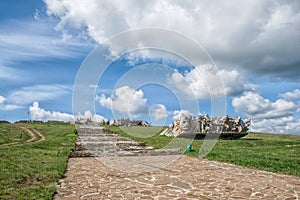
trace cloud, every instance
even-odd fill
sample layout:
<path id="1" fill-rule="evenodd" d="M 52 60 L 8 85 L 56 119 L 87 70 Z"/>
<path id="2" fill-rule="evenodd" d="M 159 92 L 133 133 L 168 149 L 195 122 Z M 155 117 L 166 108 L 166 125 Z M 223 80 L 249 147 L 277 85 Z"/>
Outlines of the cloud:
<path id="1" fill-rule="evenodd" d="M 147 100 L 148 99 L 144 98 L 144 94 L 142 90 L 136 90 L 127 86 L 123 86 L 116 89 L 113 97 L 107 97 L 103 94 L 99 96 L 97 96 L 97 99 L 100 105 L 113 111 L 121 113 L 126 114 L 135 118 L 140 116 L 148 111 L 147 105 L 146 104 Z"/>
<path id="2" fill-rule="evenodd" d="M 292 101 L 297 104 L 297 110 L 295 111 L 300 112 L 300 90 L 298 89 L 294 89 L 296 90 L 291 91 L 281 94 L 280 93 L 280 97 L 288 101 Z"/>
<path id="3" fill-rule="evenodd" d="M 55 26 L 53 20 L 49 19 L 39 21 L 33 20 L 25 20 L 23 19 L 19 21 L 15 20 L 9 20 L 1 22 L 0 27 L 0 52 L 1 56 L 0 65 L 0 79 L 13 81 L 20 80 L 24 81 L 30 74 L 19 67 L 24 65 L 24 61 L 36 61 L 48 59 L 75 58 L 86 54 L 87 50 L 89 50 L 96 45 L 86 40 L 83 43 L 81 39 L 73 39 L 73 37 L 69 37 L 64 34 L 61 35 L 54 30 L 53 26 Z"/>
<path id="4" fill-rule="evenodd" d="M 41 101 L 54 100 L 62 96 L 70 93 L 72 89 L 68 86 L 56 84 L 51 84 L 53 85 L 36 85 L 23 87 L 17 90 L 10 92 L 7 97 L 1 96 L 0 97 L 0 109 L 3 110 L 14 110 L 22 108 L 24 108 L 24 106 L 36 101 Z"/>
<path id="5" fill-rule="evenodd" d="M 299 89 L 295 89 L 295 90 L 281 94 L 280 95 L 281 97 L 287 100 L 293 101 L 298 100 L 300 100 L 300 91 Z"/>
<path id="6" fill-rule="evenodd" d="M 293 119 L 295 118 L 291 116 L 287 117 L 285 117 L 278 119 L 265 119 L 258 121 L 253 121 L 252 125 L 249 127 L 253 130 L 259 132 L 277 133 L 288 134 L 300 134 L 300 120 Z"/>
<path id="7" fill-rule="evenodd" d="M 63 121 L 70 122 L 68 121 L 73 121 L 76 119 L 90 119 L 95 122 L 101 122 L 102 120 L 106 120 L 106 118 L 102 116 L 96 114 L 92 114 L 91 111 L 87 111 L 83 114 L 79 114 L 75 116 L 71 114 L 54 111 L 48 111 L 44 109 L 39 107 L 39 103 L 38 102 L 34 102 L 29 108 L 29 110 L 30 118 L 33 120 L 40 120 L 45 121 L 52 120 Z"/>
<path id="8" fill-rule="evenodd" d="M 186 110 L 175 110 L 173 113 L 173 120 L 175 120 L 179 119 L 181 115 L 193 115 L 190 111 Z"/>
<path id="9" fill-rule="evenodd" d="M 0 104 L 4 103 L 6 100 L 6 98 L 2 96 L 0 96 Z"/>
<path id="10" fill-rule="evenodd" d="M 24 105 L 37 101 L 52 100 L 69 93 L 72 91 L 69 87 L 62 85 L 54 84 L 52 85 L 38 85 L 23 87 L 21 89 L 11 92 L 8 97 L 9 102 L 14 103 L 12 104 Z"/>
<path id="11" fill-rule="evenodd" d="M 0 80 L 3 79 L 6 81 L 9 80 L 15 81 L 22 78 L 24 79 L 24 75 L 26 73 L 22 70 L 18 69 L 19 70 L 3 66 L 0 66 Z M 1 60 L 0 62 L 1 64 Z"/>
<path id="12" fill-rule="evenodd" d="M 241 113 L 246 116 L 252 119 L 251 129 L 255 131 L 263 132 L 280 133 L 293 133 L 300 134 L 300 128 L 296 126 L 300 121 L 294 118 L 294 115 L 297 111 L 297 107 L 294 102 L 283 99 L 278 99 L 273 102 L 268 99 L 264 98 L 255 92 L 245 92 L 242 96 L 238 97 L 234 97 L 232 101 L 232 106 L 235 108 L 236 112 Z"/>
<path id="13" fill-rule="evenodd" d="M 19 109 L 24 108 L 23 106 L 11 104 L 5 104 L 1 105 L 0 103 L 0 110 L 4 110 L 7 111 Z"/>
<path id="14" fill-rule="evenodd" d="M 197 98 L 202 99 L 207 99 L 213 97 L 218 97 L 227 95 L 230 96 L 235 96 L 240 94 L 248 90 L 250 90 L 255 86 L 245 81 L 243 77 L 238 71 L 234 70 L 226 70 L 222 69 L 217 72 L 212 66 L 208 65 L 204 65 L 202 66 L 198 66 L 194 69 L 189 72 L 182 74 L 178 72 L 174 72 L 169 79 L 169 82 L 182 92 L 189 96 L 196 95 Z"/>
<path id="15" fill-rule="evenodd" d="M 29 108 L 29 113 L 31 117 L 30 118 L 34 120 L 49 120 L 66 121 L 74 121 L 74 116 L 70 114 L 53 111 L 47 111 L 42 108 L 39 107 L 39 103 L 38 102 L 34 102 Z"/>
<path id="16" fill-rule="evenodd" d="M 11 111 L 9 110 L 14 110 L 18 109 L 23 108 L 23 106 L 10 104 L 8 103 L 8 99 L 3 96 L 0 95 L 0 110 Z"/>
<path id="17" fill-rule="evenodd" d="M 154 121 L 162 120 L 166 119 L 166 118 L 168 115 L 167 109 L 166 109 L 165 105 L 159 104 L 155 104 L 151 106 L 149 110 L 149 115 L 152 117 L 150 118 L 155 120 Z"/>
<path id="18" fill-rule="evenodd" d="M 47 57 L 58 58 L 72 58 L 84 53 L 84 47 L 93 46 L 86 41 L 86 43 L 84 43 L 78 39 L 72 39 L 72 37 L 67 37 L 65 34 L 63 35 L 58 34 L 53 28 L 54 22 L 50 20 L 37 21 L 35 20 L 23 20 L 21 21 L 6 21 L 0 25 L 1 30 L 0 33 L 0 51 L 2 55 L 1 62 L 5 64 L 13 63 L 17 61 L 43 59 Z"/>
<path id="19" fill-rule="evenodd" d="M 255 117 L 255 119 L 269 119 L 280 118 L 292 115 L 295 111 L 296 109 L 296 105 L 292 102 L 281 99 L 279 99 L 274 102 L 272 102 L 268 99 L 266 99 L 261 96 L 257 93 L 253 92 L 246 92 L 245 94 L 239 97 L 237 97 L 233 98 L 232 103 L 233 107 L 235 108 L 237 112 L 241 112 L 247 116 L 250 117 Z"/>
<path id="20" fill-rule="evenodd" d="M 80 114 L 76 115 L 76 119 L 89 119 L 93 121 L 94 122 L 102 122 L 103 120 L 106 121 L 108 120 L 104 117 L 100 115 L 90 113 L 92 112 L 90 111 L 85 111 L 84 114 Z"/>
<path id="21" fill-rule="evenodd" d="M 108 3 L 103 1 L 95 0 L 90 0 L 82 1 L 76 0 L 72 1 L 66 0 L 45 0 L 47 7 L 47 14 L 56 16 L 60 20 L 57 26 L 60 31 L 69 33 L 72 29 L 74 34 L 85 31 L 87 35 L 101 44 L 110 37 L 123 31 L 146 27 L 152 27 L 165 28 L 183 33 L 197 42 L 204 45 L 209 51 L 212 57 L 217 63 L 230 68 L 237 66 L 246 71 L 259 75 L 267 75 L 291 78 L 300 78 L 297 76 L 300 72 L 299 64 L 300 60 L 298 53 L 300 50 L 299 42 L 300 12 L 300 1 L 260 0 L 242 1 L 234 0 L 226 2 L 220 0 L 212 1 L 194 1 L 154 0 L 150 2 L 129 0 L 128 1 L 112 0 Z M 144 36 L 152 39 L 153 35 Z M 180 40 L 179 43 L 169 45 L 180 45 Z"/>

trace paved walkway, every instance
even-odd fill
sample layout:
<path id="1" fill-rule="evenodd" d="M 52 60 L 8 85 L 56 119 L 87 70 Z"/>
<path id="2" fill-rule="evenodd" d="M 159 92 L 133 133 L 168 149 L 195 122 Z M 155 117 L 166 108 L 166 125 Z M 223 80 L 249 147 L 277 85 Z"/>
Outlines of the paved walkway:
<path id="1" fill-rule="evenodd" d="M 271 199 L 285 199 L 287 200 L 300 198 L 300 179 L 297 177 L 279 174 L 238 166 L 231 164 L 179 155 L 154 155 L 147 154 L 138 156 L 79 157 L 71 158 L 70 157 L 66 174 L 66 178 L 62 179 L 57 187 L 57 193 L 53 199 Z"/>

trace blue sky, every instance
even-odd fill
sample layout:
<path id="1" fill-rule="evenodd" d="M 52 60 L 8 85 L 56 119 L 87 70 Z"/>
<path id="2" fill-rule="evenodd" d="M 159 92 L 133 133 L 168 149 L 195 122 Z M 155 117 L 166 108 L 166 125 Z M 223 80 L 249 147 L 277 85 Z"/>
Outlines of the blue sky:
<path id="1" fill-rule="evenodd" d="M 242 2 L 234 0 L 226 3 L 222 1 L 138 1 L 130 0 L 124 1 L 114 0 L 110 2 L 93 0 L 79 1 L 59 0 L 14 0 L 0 2 L 0 79 L 2 83 L 0 89 L 0 120 L 16 121 L 21 119 L 54 120 L 73 120 L 78 117 L 91 117 L 95 120 L 110 119 L 124 117 L 149 120 L 154 124 L 168 124 L 182 112 L 195 115 L 199 114 L 240 116 L 252 119 L 251 130 L 275 133 L 300 133 L 300 12 L 300 5 L 299 1 L 255 0 Z M 92 64 L 95 69 L 82 74 Z M 75 99 L 77 92 L 81 93 L 80 99 Z M 103 70 L 103 75 L 96 74 L 97 70 Z"/>

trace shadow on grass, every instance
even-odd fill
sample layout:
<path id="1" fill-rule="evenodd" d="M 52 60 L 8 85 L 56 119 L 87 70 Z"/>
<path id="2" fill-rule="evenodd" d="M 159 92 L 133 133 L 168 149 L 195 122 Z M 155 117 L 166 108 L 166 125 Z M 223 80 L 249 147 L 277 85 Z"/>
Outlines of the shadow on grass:
<path id="1" fill-rule="evenodd" d="M 241 140 L 241 137 L 242 139 L 242 140 L 249 139 L 247 140 L 252 140 L 252 138 L 242 138 L 243 137 L 247 135 L 238 135 L 234 134 L 230 135 L 229 134 L 225 135 L 216 134 L 206 135 L 202 134 L 192 135 L 182 135 L 184 134 L 177 136 L 177 138 L 191 139 L 194 140 Z M 253 138 L 253 140 L 259 140 L 261 139 L 257 139 Z"/>
<path id="2" fill-rule="evenodd" d="M 240 140 L 247 141 L 254 141 L 261 140 L 263 139 L 253 138 L 243 138 Z"/>

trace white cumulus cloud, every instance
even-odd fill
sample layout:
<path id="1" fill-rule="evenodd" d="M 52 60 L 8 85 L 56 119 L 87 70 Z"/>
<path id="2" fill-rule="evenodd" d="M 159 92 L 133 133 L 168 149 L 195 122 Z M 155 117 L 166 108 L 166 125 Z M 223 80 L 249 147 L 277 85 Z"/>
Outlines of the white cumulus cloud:
<path id="1" fill-rule="evenodd" d="M 39 103 L 38 102 L 34 102 L 29 108 L 29 113 L 31 117 L 31 119 L 36 120 L 50 120 L 67 121 L 74 121 L 74 116 L 70 114 L 53 111 L 48 111 L 44 109 L 39 107 Z"/>
<path id="2" fill-rule="evenodd" d="M 291 100 L 292 101 L 296 100 L 300 100 L 300 91 L 299 89 L 295 89 L 295 90 L 284 93 L 280 95 L 281 97 L 287 100 Z"/>
<path id="3" fill-rule="evenodd" d="M 150 1 L 136 0 L 110 0 L 109 2 L 101 0 L 45 0 L 48 15 L 54 15 L 60 19 L 57 29 L 68 33 L 72 30 L 78 30 L 74 35 L 84 31 L 90 37 L 101 44 L 110 37 L 123 31 L 131 30 L 146 27 L 150 27 L 165 28 L 183 33 L 197 42 L 203 44 L 210 52 L 214 60 L 234 66 L 240 66 L 245 70 L 253 72 L 256 74 L 275 74 L 284 77 L 295 77 L 295 74 L 299 74 L 299 56 L 297 52 L 300 52 L 299 40 L 300 10 L 300 1 L 263 0 L 248 0 L 244 1 L 234 0 L 225 2 L 221 0 L 211 1 L 198 1 L 188 0 L 184 1 L 172 0 L 154 0 Z M 155 36 L 150 34 L 143 36 L 151 38 Z M 180 45 L 180 40 L 179 43 L 170 45 Z M 135 44 L 140 47 L 143 44 Z"/>
<path id="4" fill-rule="evenodd" d="M 91 111 L 87 111 L 83 114 L 80 114 L 80 113 L 75 116 L 71 114 L 54 111 L 48 111 L 44 109 L 39 106 L 39 102 L 34 102 L 29 108 L 29 110 L 30 118 L 34 120 L 39 120 L 46 121 L 51 120 L 64 121 L 68 122 L 69 121 L 74 121 L 78 119 L 90 119 L 95 122 L 101 122 L 102 120 L 106 120 L 106 118 L 102 116 L 96 114 L 92 114 Z"/>
<path id="5" fill-rule="evenodd" d="M 252 125 L 250 126 L 252 130 L 259 132 L 278 133 L 282 133 L 282 134 L 286 133 L 291 134 L 300 134 L 300 122 L 299 120 L 295 120 L 292 116 L 288 116 L 288 117 L 277 118 L 273 119 L 269 119 L 255 120 L 255 118 L 252 122 Z"/>
<path id="6" fill-rule="evenodd" d="M 149 114 L 151 117 L 151 118 L 155 120 L 155 121 L 164 119 L 168 116 L 168 112 L 165 106 L 166 105 L 158 104 L 154 104 L 156 105 L 152 105 L 149 110 Z"/>
<path id="7" fill-rule="evenodd" d="M 256 119 L 269 119 L 280 118 L 292 115 L 295 110 L 296 110 L 296 106 L 293 102 L 284 100 L 283 99 L 279 99 L 274 102 L 272 102 L 268 99 L 266 99 L 261 96 L 257 93 L 253 92 L 246 92 L 245 94 L 239 97 L 233 98 L 232 103 L 233 107 L 235 108 L 237 112 L 240 112 L 244 114 L 249 117 L 252 117 Z"/>
<path id="8" fill-rule="evenodd" d="M 148 111 L 147 105 L 146 104 L 147 100 L 144 96 L 144 92 L 141 90 L 136 90 L 127 86 L 123 86 L 116 89 L 113 96 L 111 97 L 107 97 L 103 94 L 97 97 L 97 99 L 100 105 L 104 107 L 120 113 L 127 114 L 127 115 L 135 118 L 140 116 Z"/>
<path id="9" fill-rule="evenodd" d="M 89 119 L 94 122 L 102 122 L 103 120 L 106 121 L 108 120 L 104 117 L 100 115 L 90 113 L 92 112 L 90 111 L 85 111 L 84 114 L 79 114 L 75 116 L 77 120 L 78 119 Z"/>
<path id="10" fill-rule="evenodd" d="M 175 120 L 179 119 L 181 115 L 188 115 L 186 116 L 190 115 L 193 115 L 190 111 L 186 110 L 175 110 L 173 113 L 173 120 Z"/>
<path id="11" fill-rule="evenodd" d="M 299 128 L 300 121 L 294 118 L 294 115 L 297 111 L 297 107 L 294 102 L 283 99 L 278 99 L 273 102 L 263 97 L 255 92 L 245 92 L 242 96 L 238 97 L 234 97 L 232 101 L 232 106 L 235 108 L 236 112 L 241 113 L 246 116 L 252 119 L 252 123 L 251 128 L 254 131 L 266 132 L 275 133 L 289 133 L 300 134 L 300 126 Z"/>
<path id="12" fill-rule="evenodd" d="M 169 82 L 175 85 L 175 87 L 181 91 L 189 96 L 194 95 L 200 99 L 205 99 L 213 97 L 217 97 L 226 95 L 230 96 L 234 96 L 242 93 L 247 90 L 251 90 L 254 86 L 248 83 L 238 71 L 234 70 L 226 70 L 222 69 L 217 71 L 210 65 L 204 65 L 202 66 L 198 66 L 190 71 L 183 74 L 178 72 L 174 72 L 169 79 Z"/>

